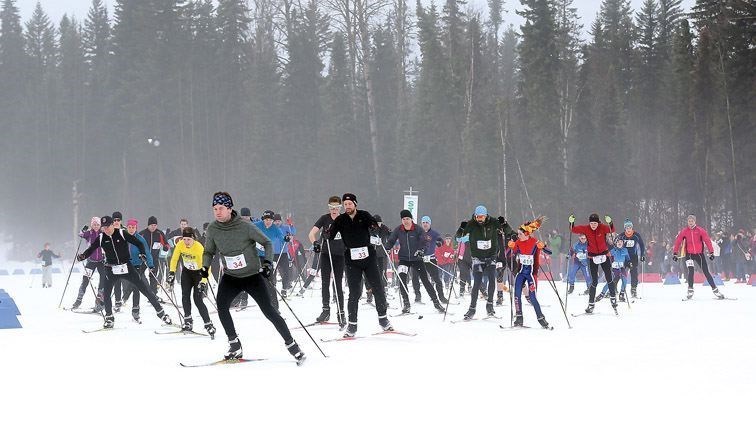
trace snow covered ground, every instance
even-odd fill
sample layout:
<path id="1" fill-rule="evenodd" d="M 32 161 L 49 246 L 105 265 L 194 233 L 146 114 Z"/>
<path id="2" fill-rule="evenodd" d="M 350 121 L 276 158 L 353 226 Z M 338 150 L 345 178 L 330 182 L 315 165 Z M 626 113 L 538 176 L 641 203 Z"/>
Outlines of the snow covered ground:
<path id="1" fill-rule="evenodd" d="M 0 276 L 0 286 L 14 298 L 20 309 L 22 329 L 0 330 L 0 441 L 8 444 L 57 441 L 82 443 L 141 442 L 216 442 L 228 439 L 245 442 L 347 442 L 351 443 L 458 442 L 633 442 L 752 442 L 753 399 L 756 394 L 756 287 L 729 284 L 722 287 L 726 295 L 739 300 L 713 301 L 710 289 L 697 284 L 694 302 L 681 302 L 685 287 L 648 284 L 641 288 L 642 301 L 620 308 L 620 317 L 613 316 L 608 300 L 600 303 L 594 316 L 569 317 L 574 328 L 568 329 L 557 299 L 548 285 L 542 284 L 539 299 L 555 331 L 539 330 L 532 308 L 525 306 L 525 324 L 535 328 L 512 331 L 499 329 L 499 323 L 509 325 L 509 305 L 496 308 L 502 319 L 450 324 L 449 319 L 460 319 L 468 304 L 450 306 L 447 322 L 428 305 L 413 305 L 413 311 L 423 315 L 391 318 L 397 330 L 419 333 L 416 337 L 386 336 L 323 344 L 319 339 L 341 336 L 334 326 L 313 327 L 309 330 L 329 357 L 324 359 L 301 328 L 292 332 L 309 358 L 303 367 L 297 367 L 274 330 L 256 308 L 233 314 L 246 357 L 266 357 L 263 362 L 199 368 L 181 368 L 178 363 L 218 360 L 228 347 L 216 315 L 212 315 L 219 330 L 216 340 L 198 336 L 153 334 L 161 326 L 149 304 L 142 303 L 143 325 L 132 323 L 129 308 L 116 315 L 117 330 L 86 335 L 80 330 L 101 327 L 100 316 L 70 313 L 56 308 L 67 276 L 55 273 L 53 288 L 43 290 L 38 276 Z M 290 305 L 304 322 L 312 322 L 320 309 L 320 290 L 312 290 L 303 298 L 293 298 Z M 379 331 L 375 309 L 361 304 L 358 335 Z M 82 275 L 74 274 L 63 305 L 71 305 Z M 578 313 L 584 309 L 586 297 L 571 296 L 567 312 Z M 298 323 L 282 304 L 281 310 L 292 328 Z M 92 306 L 93 298 L 90 292 L 82 306 Z M 478 306 L 478 318 L 486 311 L 482 300 Z M 195 331 L 202 328 L 195 308 Z M 174 321 L 178 318 L 173 306 L 167 306 Z M 564 298 L 564 283 L 556 283 Z"/>

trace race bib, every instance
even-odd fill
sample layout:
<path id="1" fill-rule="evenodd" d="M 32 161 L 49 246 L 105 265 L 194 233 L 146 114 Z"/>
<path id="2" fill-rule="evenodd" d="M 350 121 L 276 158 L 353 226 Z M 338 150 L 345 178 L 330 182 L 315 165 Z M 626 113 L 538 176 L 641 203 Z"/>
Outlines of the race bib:
<path id="1" fill-rule="evenodd" d="M 686 259 L 686 266 L 689 267 L 694 267 L 694 261 L 692 259 L 688 259 L 687 261 Z"/>
<path id="2" fill-rule="evenodd" d="M 381 245 L 381 239 L 377 236 L 370 236 L 370 243 L 377 246 Z M 340 235 L 340 234 L 341 233 L 337 234 Z"/>
<path id="3" fill-rule="evenodd" d="M 408 273 L 408 267 L 405 265 L 399 265 L 397 268 L 398 273 L 400 274 L 404 274 Z"/>
<path id="4" fill-rule="evenodd" d="M 256 247 L 259 251 L 264 252 L 264 246 L 262 244 L 256 243 Z"/>
<path id="5" fill-rule="evenodd" d="M 634 247 L 635 243 L 635 240 L 625 240 L 625 245 L 627 248 L 631 248 Z"/>
<path id="6" fill-rule="evenodd" d="M 120 275 L 127 274 L 128 272 L 128 268 L 127 264 L 123 264 L 119 265 L 116 265 L 112 266 L 112 271 L 114 275 Z"/>
<path id="7" fill-rule="evenodd" d="M 224 256 L 226 264 L 226 268 L 230 270 L 236 270 L 244 268 L 247 266 L 246 260 L 243 254 L 235 256 Z"/>
<path id="8" fill-rule="evenodd" d="M 606 255 L 599 255 L 592 257 L 592 261 L 596 264 L 601 264 L 605 262 L 606 260 Z"/>
<path id="9" fill-rule="evenodd" d="M 352 248 L 350 250 L 350 256 L 352 260 L 359 260 L 367 258 L 369 256 L 369 252 L 367 247 L 365 246 L 366 247 Z"/>
<path id="10" fill-rule="evenodd" d="M 341 240 L 342 238 L 341 232 L 339 232 L 334 236 L 334 240 Z"/>
<path id="11" fill-rule="evenodd" d="M 584 261 L 587 257 L 587 254 L 584 252 L 578 252 L 576 255 L 577 258 L 582 261 L 583 259 Z"/>
<path id="12" fill-rule="evenodd" d="M 484 240 L 481 240 L 477 241 L 477 248 L 480 250 L 487 250 L 491 248 L 491 240 L 487 240 L 483 241 Z"/>
<path id="13" fill-rule="evenodd" d="M 95 269 L 85 268 L 84 271 L 86 276 L 90 278 L 92 277 L 94 270 Z"/>
<path id="14" fill-rule="evenodd" d="M 534 256 L 532 255 L 526 255 L 520 254 L 519 256 L 518 254 L 518 259 L 521 264 L 525 266 L 532 266 L 534 263 Z"/>
<path id="15" fill-rule="evenodd" d="M 501 262 L 496 262 L 496 268 L 498 269 L 503 268 L 503 263 Z"/>
<path id="16" fill-rule="evenodd" d="M 432 256 L 430 255 L 426 255 L 424 256 L 423 257 L 423 262 L 430 263 L 432 258 Z"/>
<path id="17" fill-rule="evenodd" d="M 189 270 L 195 271 L 199 269 L 199 267 L 197 263 L 193 260 L 188 260 L 184 259 L 183 262 L 184 267 Z"/>
<path id="18" fill-rule="evenodd" d="M 159 242 L 154 242 L 151 249 L 154 250 L 160 249 L 162 248 L 162 244 Z"/>
<path id="19" fill-rule="evenodd" d="M 613 261 L 615 262 L 612 262 L 612 268 L 616 269 L 620 269 L 624 267 L 624 262 L 617 261 Z"/>

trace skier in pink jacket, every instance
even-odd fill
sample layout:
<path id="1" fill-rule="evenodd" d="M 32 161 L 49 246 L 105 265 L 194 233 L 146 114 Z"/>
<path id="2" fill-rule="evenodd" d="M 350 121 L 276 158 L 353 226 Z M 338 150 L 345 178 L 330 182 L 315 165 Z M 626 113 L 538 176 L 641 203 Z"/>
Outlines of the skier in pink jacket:
<path id="1" fill-rule="evenodd" d="M 702 270 L 717 299 L 725 299 L 725 297 L 718 289 L 708 269 L 707 263 L 704 258 L 704 243 L 709 253 L 709 259 L 713 261 L 714 257 L 712 242 L 706 230 L 696 225 L 696 215 L 690 214 L 687 219 L 687 227 L 684 227 L 678 234 L 673 249 L 673 260 L 677 261 L 681 246 L 685 242 L 686 264 L 688 270 L 687 277 L 688 290 L 687 295 L 687 301 L 693 297 L 694 269 L 694 263 L 697 263 Z"/>

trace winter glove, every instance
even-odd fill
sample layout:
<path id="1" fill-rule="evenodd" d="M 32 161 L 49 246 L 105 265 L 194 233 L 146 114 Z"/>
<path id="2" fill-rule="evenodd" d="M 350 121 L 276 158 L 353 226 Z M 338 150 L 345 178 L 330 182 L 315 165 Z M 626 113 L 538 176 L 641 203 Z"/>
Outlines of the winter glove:
<path id="1" fill-rule="evenodd" d="M 514 249 L 516 245 L 515 241 L 511 240 L 507 242 L 507 244 L 510 249 Z"/>
<path id="2" fill-rule="evenodd" d="M 507 225 L 507 221 L 506 220 L 503 216 L 499 216 L 497 219 L 500 225 L 502 226 Z"/>
<path id="3" fill-rule="evenodd" d="M 209 272 L 208 267 L 203 267 L 199 270 L 201 278 L 208 278 L 209 274 Z"/>
<path id="4" fill-rule="evenodd" d="M 568 223 L 569 221 L 570 225 L 574 225 L 576 218 L 574 214 L 571 214 L 568 218 Z"/>
<path id="5" fill-rule="evenodd" d="M 640 259 L 641 262 L 645 262 L 646 260 L 645 256 L 641 256 Z"/>
<path id="6" fill-rule="evenodd" d="M 82 253 L 79 254 L 78 253 L 76 257 L 77 261 L 84 261 L 86 258 L 86 256 Z"/>
<path id="7" fill-rule="evenodd" d="M 460 229 L 463 230 L 467 227 L 467 221 L 462 221 L 460 224 Z"/>
<path id="8" fill-rule="evenodd" d="M 81 232 L 85 232 L 89 230 L 89 226 L 88 225 L 84 225 L 81 229 Z"/>
<path id="9" fill-rule="evenodd" d="M 422 258 L 425 254 L 423 250 L 417 250 L 414 255 L 416 256 L 414 257 Z"/>
<path id="10" fill-rule="evenodd" d="M 291 236 L 288 232 L 284 237 L 284 241 L 287 243 L 291 241 Z"/>
<path id="11" fill-rule="evenodd" d="M 261 270 L 260 268 L 260 273 L 263 277 L 267 279 L 268 278 L 272 275 L 273 271 L 273 263 L 268 260 L 264 260 L 262 266 Z"/>
<path id="12" fill-rule="evenodd" d="M 672 259 L 675 262 L 679 261 L 678 260 L 678 258 L 677 254 L 673 254 Z"/>
<path id="13" fill-rule="evenodd" d="M 147 258 L 145 254 L 141 253 L 138 256 L 141 261 L 146 264 L 147 262 Z M 150 268 L 152 268 L 151 266 Z"/>
<path id="14" fill-rule="evenodd" d="M 605 215 L 604 218 L 604 219 L 607 224 L 611 224 L 612 223 L 612 219 L 609 215 Z"/>
<path id="15" fill-rule="evenodd" d="M 169 272 L 166 278 L 166 282 L 169 286 L 174 284 L 175 278 L 175 272 L 171 272 L 173 271 Z"/>
<path id="16" fill-rule="evenodd" d="M 715 254 L 711 253 L 709 255 L 709 260 L 712 261 L 714 260 L 714 255 Z"/>
<path id="17" fill-rule="evenodd" d="M 317 242 L 314 242 L 312 246 L 313 248 L 313 252 L 316 253 L 320 253 L 321 251 L 321 246 L 320 242 L 316 241 Z"/>
<path id="18" fill-rule="evenodd" d="M 203 282 L 202 282 L 198 284 L 198 289 L 200 293 L 200 294 L 205 295 L 207 294 L 207 283 Z"/>
<path id="19" fill-rule="evenodd" d="M 546 246 L 545 245 L 542 241 L 538 241 L 536 245 L 538 249 L 542 249 Z"/>

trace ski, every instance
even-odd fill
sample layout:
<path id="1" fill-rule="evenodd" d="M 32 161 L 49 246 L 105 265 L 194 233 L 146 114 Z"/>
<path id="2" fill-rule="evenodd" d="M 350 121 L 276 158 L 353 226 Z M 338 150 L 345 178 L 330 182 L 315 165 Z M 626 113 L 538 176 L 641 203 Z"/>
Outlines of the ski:
<path id="1" fill-rule="evenodd" d="M 257 362 L 267 360 L 267 358 L 255 358 L 251 359 L 243 358 L 237 359 L 230 359 L 228 360 L 224 359 L 207 363 L 189 364 L 184 363 L 180 361 L 179 365 L 186 368 L 203 367 L 219 365 L 230 364 L 237 364 L 242 363 Z"/>
<path id="2" fill-rule="evenodd" d="M 105 328 L 103 327 L 95 329 L 89 330 L 81 329 L 82 332 L 87 334 L 92 333 L 104 331 L 109 331 L 113 330 L 120 329 L 119 327 Z"/>
<path id="3" fill-rule="evenodd" d="M 93 309 L 88 309 L 90 310 L 84 309 L 77 309 L 65 308 L 62 310 L 78 314 L 79 314 L 100 315 L 100 311 L 96 311 Z"/>
<path id="4" fill-rule="evenodd" d="M 467 322 L 474 321 L 482 320 L 483 321 L 492 319 L 496 319 L 499 320 L 503 318 L 499 316 L 487 316 L 483 318 L 474 318 L 466 320 L 466 319 L 451 320 L 450 322 L 453 323 Z"/>
<path id="5" fill-rule="evenodd" d="M 572 313 L 571 314 L 572 317 L 588 316 L 593 315 L 593 313 L 589 313 L 584 312 L 576 314 Z"/>
<path id="6" fill-rule="evenodd" d="M 314 322 L 309 324 L 305 324 L 304 327 L 322 326 L 335 325 L 339 325 L 338 322 Z M 301 326 L 297 326 L 295 327 L 290 328 L 292 329 L 300 329 L 303 327 Z"/>
<path id="7" fill-rule="evenodd" d="M 208 337 L 209 335 L 204 333 L 192 331 L 179 330 L 173 331 L 159 331 L 155 330 L 154 333 L 159 335 L 172 334 L 173 334 L 195 335 Z"/>
<path id="8" fill-rule="evenodd" d="M 391 314 L 388 316 L 395 317 L 399 317 L 412 315 L 416 315 L 418 313 L 414 312 L 404 312 L 396 314 Z"/>
<path id="9" fill-rule="evenodd" d="M 344 337 L 330 338 L 326 339 L 320 338 L 321 342 L 330 342 L 349 341 L 353 340 L 369 338 L 368 336 L 354 336 L 352 337 Z M 412 333 L 399 331 L 393 330 L 395 331 L 385 331 L 377 332 L 370 335 L 373 336 L 377 336 L 390 334 L 397 335 L 406 336 L 410 337 L 417 336 L 417 333 Z"/>
<path id="10" fill-rule="evenodd" d="M 507 326 L 499 325 L 500 328 L 506 330 L 516 330 L 529 329 L 532 327 L 523 325 L 521 326 Z"/>
<path id="11" fill-rule="evenodd" d="M 344 337 L 330 338 L 326 339 L 322 338 L 319 340 L 322 342 L 331 342 L 348 341 L 366 338 L 367 337 L 361 336 L 355 336 L 351 337 Z"/>
<path id="12" fill-rule="evenodd" d="M 716 300 L 738 300 L 738 298 L 725 297 L 721 298 L 714 297 L 713 299 Z"/>
<path id="13" fill-rule="evenodd" d="M 417 336 L 417 333 L 412 333 L 394 330 L 390 330 L 388 331 L 383 331 L 371 334 L 373 335 L 371 336 L 386 335 L 399 335 L 413 337 L 413 336 Z"/>

